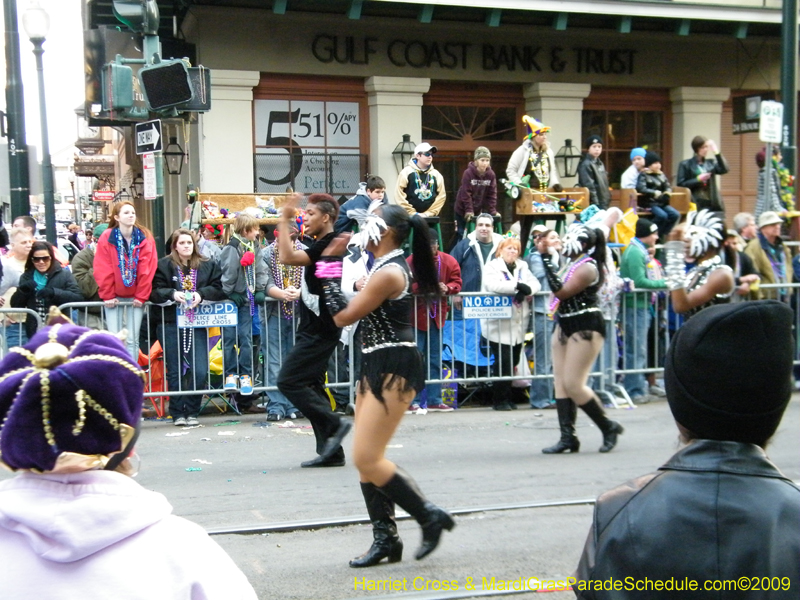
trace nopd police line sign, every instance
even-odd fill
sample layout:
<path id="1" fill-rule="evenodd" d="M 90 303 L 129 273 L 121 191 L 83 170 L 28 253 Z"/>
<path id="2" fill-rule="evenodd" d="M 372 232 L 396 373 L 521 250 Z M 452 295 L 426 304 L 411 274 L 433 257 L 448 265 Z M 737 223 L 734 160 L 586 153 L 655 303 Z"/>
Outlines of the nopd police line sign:
<path id="1" fill-rule="evenodd" d="M 512 296 L 507 296 L 491 295 L 489 296 L 465 296 L 462 299 L 463 319 L 507 319 L 512 317 Z"/>
<path id="2" fill-rule="evenodd" d="M 177 324 L 179 328 L 199 328 L 216 327 L 237 326 L 237 307 L 233 302 L 227 301 L 222 302 L 204 303 L 194 309 L 194 313 L 192 321 L 187 320 L 185 308 L 177 308 Z"/>

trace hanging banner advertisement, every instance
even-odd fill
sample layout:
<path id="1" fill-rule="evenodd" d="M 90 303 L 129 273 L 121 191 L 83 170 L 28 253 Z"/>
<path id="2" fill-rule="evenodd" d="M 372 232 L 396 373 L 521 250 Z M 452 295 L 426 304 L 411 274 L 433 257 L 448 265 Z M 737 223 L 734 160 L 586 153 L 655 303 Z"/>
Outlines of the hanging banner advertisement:
<path id="1" fill-rule="evenodd" d="M 361 178 L 361 157 L 359 143 L 359 106 L 357 102 L 299 101 L 290 100 L 255 100 L 256 179 L 256 193 L 282 193 L 289 188 L 305 194 L 328 192 L 337 195 L 354 193 Z"/>

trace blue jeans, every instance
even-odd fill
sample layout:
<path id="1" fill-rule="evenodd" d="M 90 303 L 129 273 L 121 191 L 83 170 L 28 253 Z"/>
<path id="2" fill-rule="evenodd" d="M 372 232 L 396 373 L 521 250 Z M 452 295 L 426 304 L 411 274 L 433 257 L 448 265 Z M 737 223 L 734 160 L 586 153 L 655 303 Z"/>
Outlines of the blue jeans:
<path id="1" fill-rule="evenodd" d="M 270 314 L 266 319 L 266 327 L 262 327 L 262 350 L 266 364 L 266 371 L 265 386 L 276 386 L 279 372 L 285 358 L 294 346 L 295 336 L 294 324 L 292 319 L 285 319 L 276 314 Z M 299 412 L 283 393 L 276 389 L 267 392 L 268 398 L 267 412 L 278 414 L 281 418 L 292 412 Z"/>
<path id="2" fill-rule="evenodd" d="M 4 336 L 4 350 L 6 354 L 10 348 L 25 345 L 28 341 L 25 322 L 24 321 L 20 323 L 9 323 L 2 328 Z"/>
<path id="3" fill-rule="evenodd" d="M 653 223 L 657 225 L 659 233 L 659 236 L 666 236 L 674 227 L 680 218 L 680 213 L 674 208 L 668 205 L 664 206 L 658 206 L 654 204 L 650 207 Z"/>
<path id="4" fill-rule="evenodd" d="M 110 308 L 105 306 L 106 328 L 112 333 L 117 333 L 123 329 L 123 319 L 128 331 L 128 335 L 125 344 L 128 351 L 136 362 L 138 361 L 139 353 L 139 337 L 144 311 L 143 307 L 134 307 L 129 304 Z"/>
<path id="5" fill-rule="evenodd" d="M 442 351 L 442 333 L 433 320 L 429 319 L 428 326 L 428 331 L 417 330 L 417 345 L 423 356 L 428 358 L 428 375 L 427 379 L 442 379 L 442 373 L 441 357 Z M 441 383 L 431 383 L 426 385 L 425 389 L 426 393 L 426 402 L 420 402 L 421 398 L 419 394 L 412 403 L 418 404 L 425 409 L 428 404 L 433 405 L 438 405 L 442 404 L 442 388 Z"/>
<path id="6" fill-rule="evenodd" d="M 550 347 L 554 323 L 545 313 L 533 312 L 534 347 L 534 366 L 533 375 L 552 375 L 552 360 Z M 533 379 L 530 386 L 529 394 L 531 408 L 543 408 L 549 405 L 553 395 L 553 379 Z"/>
<path id="7" fill-rule="evenodd" d="M 222 327 L 223 346 L 224 375 L 248 375 L 252 377 L 253 373 L 252 360 L 252 316 L 250 312 L 250 306 L 249 302 L 242 307 L 238 307 L 237 313 L 238 323 L 236 327 Z M 239 347 L 238 357 L 236 347 Z"/>
<path id="8" fill-rule="evenodd" d="M 159 334 L 164 352 L 167 384 L 170 391 L 204 390 L 210 388 L 208 360 L 209 355 L 207 330 L 203 328 L 178 329 L 176 323 L 168 323 L 159 327 Z M 200 413 L 202 393 L 189 395 L 176 395 L 170 397 L 169 407 L 170 415 L 174 418 L 196 416 Z M 183 353 L 184 335 L 188 336 L 193 334 L 190 350 L 187 353 Z"/>
<path id="9" fill-rule="evenodd" d="M 625 369 L 643 369 L 647 367 L 647 349 L 648 331 L 652 317 L 648 307 L 636 308 L 634 304 L 634 296 L 629 296 L 624 299 L 623 314 L 625 357 Z M 635 374 L 626 374 L 624 380 L 624 386 L 630 397 L 634 399 L 645 395 L 648 391 L 645 373 L 637 373 Z"/>

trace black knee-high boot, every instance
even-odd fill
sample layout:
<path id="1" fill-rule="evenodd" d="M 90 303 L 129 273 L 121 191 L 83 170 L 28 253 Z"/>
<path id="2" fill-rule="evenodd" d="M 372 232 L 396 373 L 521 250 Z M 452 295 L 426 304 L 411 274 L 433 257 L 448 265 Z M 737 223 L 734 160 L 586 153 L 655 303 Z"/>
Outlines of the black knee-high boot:
<path id="1" fill-rule="evenodd" d="M 562 453 L 566 451 L 577 453 L 580 447 L 580 442 L 576 435 L 575 427 L 575 423 L 577 415 L 577 408 L 574 402 L 569 398 L 555 398 L 561 435 L 560 439 L 555 445 L 542 449 L 543 453 L 547 454 Z"/>
<path id="2" fill-rule="evenodd" d="M 604 453 L 608 452 L 616 446 L 618 436 L 624 432 L 623 428 L 618 422 L 608 419 L 602 406 L 596 397 L 580 407 L 584 411 L 598 427 L 601 431 L 603 435 L 603 445 L 599 448 L 599 452 Z"/>
<path id="3" fill-rule="evenodd" d="M 408 512 L 420 525 L 422 529 L 422 542 L 415 555 L 416 560 L 420 560 L 429 554 L 437 547 L 443 530 L 451 530 L 456 525 L 450 514 L 425 499 L 414 480 L 398 466 L 396 472 L 392 479 L 379 489 L 398 505 Z"/>
<path id="4" fill-rule="evenodd" d="M 361 489 L 373 529 L 373 543 L 367 552 L 349 562 L 350 566 L 354 568 L 369 567 L 377 564 L 386 557 L 389 563 L 399 562 L 402 558 L 403 543 L 397 532 L 395 518 L 394 503 L 373 484 L 361 482 Z"/>

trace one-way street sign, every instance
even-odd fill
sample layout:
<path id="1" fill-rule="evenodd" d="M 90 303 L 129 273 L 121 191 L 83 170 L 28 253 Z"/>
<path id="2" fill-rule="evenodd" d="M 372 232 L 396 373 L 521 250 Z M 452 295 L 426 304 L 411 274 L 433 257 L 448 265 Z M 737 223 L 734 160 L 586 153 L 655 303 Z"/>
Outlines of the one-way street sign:
<path id="1" fill-rule="evenodd" d="M 136 124 L 135 123 L 136 146 L 136 153 L 140 154 L 159 152 L 162 150 L 161 120 L 155 120 Z"/>

